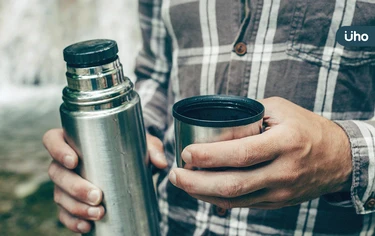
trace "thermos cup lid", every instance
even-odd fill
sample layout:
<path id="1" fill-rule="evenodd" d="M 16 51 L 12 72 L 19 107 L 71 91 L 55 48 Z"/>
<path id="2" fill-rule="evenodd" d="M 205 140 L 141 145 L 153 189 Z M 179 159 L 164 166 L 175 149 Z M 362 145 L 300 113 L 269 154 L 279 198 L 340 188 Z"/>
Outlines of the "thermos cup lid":
<path id="1" fill-rule="evenodd" d="M 88 67 L 100 65 L 108 63 L 114 61 L 117 57 L 118 49 L 116 41 L 107 39 L 94 39 L 96 40 L 91 40 L 79 42 L 66 47 L 63 51 L 64 60 L 66 61 L 69 66 L 76 67 Z"/>
<path id="2" fill-rule="evenodd" d="M 263 118 L 264 112 L 264 106 L 259 102 L 250 98 L 228 95 L 206 95 L 204 96 L 197 96 L 184 99 L 174 104 L 172 110 L 174 118 L 187 124 L 206 127 L 232 127 L 246 125 L 257 122 Z"/>

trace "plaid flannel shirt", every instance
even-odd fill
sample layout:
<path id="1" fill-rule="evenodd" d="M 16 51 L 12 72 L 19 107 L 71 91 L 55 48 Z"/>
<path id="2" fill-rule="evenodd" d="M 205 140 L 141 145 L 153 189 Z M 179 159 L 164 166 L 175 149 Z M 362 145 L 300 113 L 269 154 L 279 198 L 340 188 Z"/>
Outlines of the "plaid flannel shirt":
<path id="1" fill-rule="evenodd" d="M 352 235 L 374 235 L 375 223 L 374 206 L 370 204 L 375 195 L 375 123 L 374 119 L 375 95 L 375 48 L 346 48 L 335 42 L 335 34 L 341 26 L 358 25 L 375 25 L 375 0 L 231 0 L 139 0 L 140 21 L 143 37 L 143 47 L 137 59 L 136 70 L 136 87 L 142 98 L 144 117 L 147 130 L 163 140 L 169 167 L 161 171 L 158 181 L 158 191 L 162 235 Z M 353 180 L 349 200 L 333 201 L 323 197 L 294 206 L 275 210 L 263 210 L 247 208 L 222 209 L 193 198 L 170 183 L 167 176 L 169 169 L 175 165 L 173 121 L 170 108 L 176 101 L 188 97 L 208 94 L 230 94 L 260 99 L 272 96 L 280 96 L 338 123 L 346 132 L 350 140 L 353 163 Z"/>

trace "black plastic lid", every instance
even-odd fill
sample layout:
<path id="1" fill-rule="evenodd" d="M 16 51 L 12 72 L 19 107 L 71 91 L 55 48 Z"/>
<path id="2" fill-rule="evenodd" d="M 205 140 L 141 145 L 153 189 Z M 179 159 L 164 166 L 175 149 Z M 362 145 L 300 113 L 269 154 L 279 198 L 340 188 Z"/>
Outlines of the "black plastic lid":
<path id="1" fill-rule="evenodd" d="M 114 61 L 117 57 L 118 49 L 116 41 L 107 39 L 97 39 L 93 40 L 90 40 L 76 43 L 66 47 L 63 51 L 64 60 L 67 62 L 68 66 L 77 67 L 88 67 L 102 65 Z"/>
<path id="2" fill-rule="evenodd" d="M 232 127 L 245 125 L 257 122 L 263 118 L 264 114 L 264 106 L 257 101 L 249 98 L 229 95 L 207 95 L 205 96 L 197 96 L 184 99 L 174 104 L 172 109 L 174 118 L 187 124 L 206 127 Z"/>

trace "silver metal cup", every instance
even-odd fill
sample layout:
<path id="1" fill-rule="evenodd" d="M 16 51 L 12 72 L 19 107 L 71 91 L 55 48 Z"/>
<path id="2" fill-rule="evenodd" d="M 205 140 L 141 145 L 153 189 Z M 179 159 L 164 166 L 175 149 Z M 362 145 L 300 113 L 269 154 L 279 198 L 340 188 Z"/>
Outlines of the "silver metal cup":
<path id="1" fill-rule="evenodd" d="M 264 112 L 264 108 L 262 104 L 252 99 L 242 97 L 226 95 L 209 95 L 205 96 L 198 96 L 184 99 L 174 104 L 173 111 L 175 131 L 176 153 L 177 167 L 184 167 L 185 164 L 181 157 L 181 153 L 186 146 L 196 143 L 209 143 L 242 138 L 260 133 L 262 129 L 262 123 Z"/>

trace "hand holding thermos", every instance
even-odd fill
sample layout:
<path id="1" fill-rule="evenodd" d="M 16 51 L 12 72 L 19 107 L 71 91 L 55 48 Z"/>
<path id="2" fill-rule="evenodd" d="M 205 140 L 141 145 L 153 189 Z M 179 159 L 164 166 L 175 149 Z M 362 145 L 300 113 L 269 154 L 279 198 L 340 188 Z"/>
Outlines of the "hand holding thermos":
<path id="1" fill-rule="evenodd" d="M 61 117 L 64 130 L 58 129 L 47 132 L 44 137 L 44 144 L 54 159 L 49 170 L 50 177 L 56 183 L 55 200 L 60 206 L 60 219 L 67 227 L 76 232 L 86 233 L 90 230 L 90 235 L 159 235 L 157 204 L 149 168 L 145 134 L 139 96 L 133 89 L 131 81 L 123 75 L 122 68 L 117 54 L 118 50 L 116 42 L 109 40 L 90 40 L 69 46 L 64 51 L 64 58 L 67 63 L 67 77 L 68 85 L 63 92 L 64 103 L 61 107 Z M 162 168 L 166 167 L 166 162 L 162 154 L 162 144 L 157 138 L 147 135 L 148 147 L 151 162 L 157 167 Z M 102 219 L 91 226 L 87 221 Z"/>

